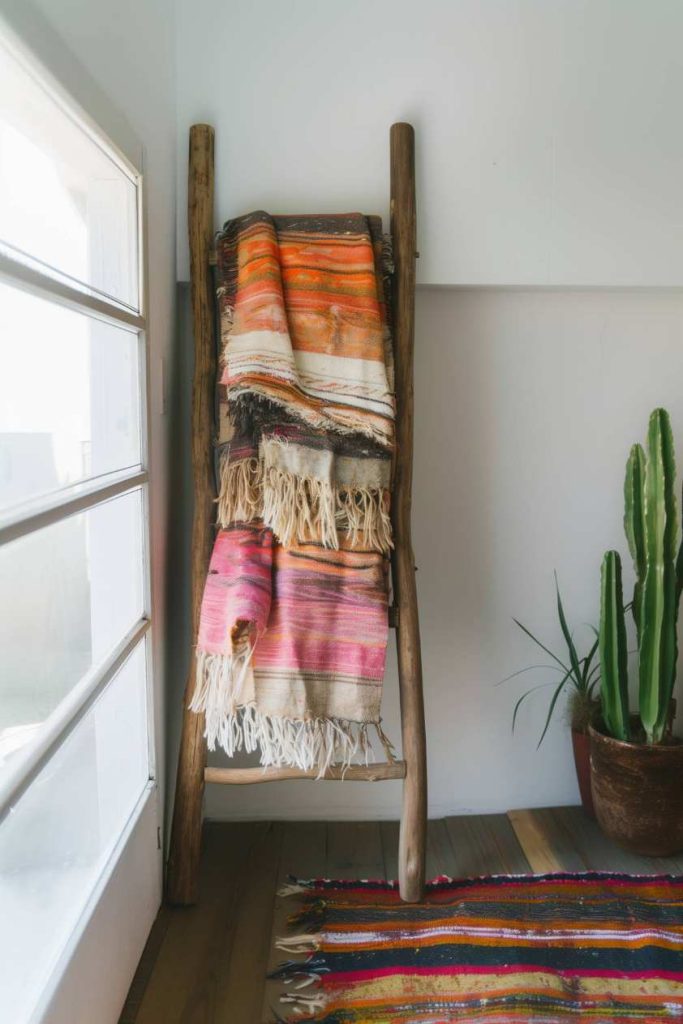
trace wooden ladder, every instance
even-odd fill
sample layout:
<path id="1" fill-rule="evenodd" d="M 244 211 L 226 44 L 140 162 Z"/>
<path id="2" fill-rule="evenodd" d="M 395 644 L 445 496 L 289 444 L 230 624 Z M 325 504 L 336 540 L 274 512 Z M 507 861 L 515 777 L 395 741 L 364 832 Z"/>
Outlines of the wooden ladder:
<path id="1" fill-rule="evenodd" d="M 396 403 L 396 446 L 392 490 L 392 520 L 395 549 L 392 558 L 393 600 L 389 621 L 396 630 L 401 713 L 403 760 L 369 765 L 353 765 L 343 773 L 344 780 L 367 781 L 403 778 L 403 796 L 399 846 L 399 880 L 401 897 L 408 902 L 420 901 L 424 890 L 427 803 L 426 748 L 419 627 L 414 560 L 411 538 L 411 507 L 413 436 L 413 378 L 416 234 L 414 130 L 408 123 L 395 123 L 390 130 L 391 232 L 393 243 L 393 333 Z M 195 355 L 192 400 L 192 452 L 194 483 L 194 508 L 191 561 L 192 636 L 197 636 L 202 595 L 214 538 L 215 488 L 213 453 L 216 350 L 214 338 L 215 296 L 210 266 L 214 243 L 214 129 L 207 124 L 191 126 L 189 144 L 188 222 Z M 197 901 L 204 783 L 229 784 L 261 783 L 285 779 L 315 779 L 318 772 L 289 768 L 207 768 L 204 716 L 188 711 L 195 684 L 194 648 L 185 691 L 182 730 L 166 885 L 167 901 L 173 904 L 191 904 Z M 324 775 L 325 780 L 342 780 L 341 768 L 332 765 Z"/>

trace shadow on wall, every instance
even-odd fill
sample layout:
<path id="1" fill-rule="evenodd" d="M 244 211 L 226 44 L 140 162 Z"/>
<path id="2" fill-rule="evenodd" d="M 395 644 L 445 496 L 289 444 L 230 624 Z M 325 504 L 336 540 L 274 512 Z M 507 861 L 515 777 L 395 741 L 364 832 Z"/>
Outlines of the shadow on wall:
<path id="1" fill-rule="evenodd" d="M 683 445 L 683 293 L 668 291 L 449 289 L 418 289 L 416 349 L 416 421 L 413 518 L 425 683 L 431 815 L 578 802 L 568 732 L 559 714 L 539 751 L 535 751 L 548 703 L 528 701 L 513 737 L 509 727 L 515 700 L 529 684 L 555 679 L 542 670 L 530 678 L 494 687 L 497 680 L 534 661 L 535 653 L 511 621 L 514 614 L 553 646 L 560 641 L 554 602 L 553 569 L 557 569 L 568 614 L 572 622 L 597 621 L 600 559 L 605 548 L 616 546 L 627 556 L 622 525 L 623 469 L 631 442 L 644 436 L 650 410 L 660 404 L 670 409 L 679 452 Z M 189 658 L 188 565 L 191 494 L 189 427 L 191 330 L 188 286 L 179 286 L 179 392 L 174 397 L 175 420 L 171 587 L 169 618 L 173 683 L 169 737 L 170 779 L 174 778 L 183 687 Z M 299 782 L 247 787 L 208 787 L 206 815 L 236 818 L 395 818 L 400 813 L 400 784 L 319 783 Z M 400 729 L 395 659 L 391 635 L 383 712 L 386 730 L 398 744 Z"/>

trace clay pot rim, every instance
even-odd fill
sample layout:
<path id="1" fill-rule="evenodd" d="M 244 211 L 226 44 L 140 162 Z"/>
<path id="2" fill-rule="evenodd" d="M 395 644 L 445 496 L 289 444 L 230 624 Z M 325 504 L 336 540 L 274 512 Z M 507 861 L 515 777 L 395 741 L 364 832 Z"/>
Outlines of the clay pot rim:
<path id="1" fill-rule="evenodd" d="M 644 752 L 645 756 L 649 756 L 646 752 L 657 752 L 668 751 L 681 753 L 683 750 L 683 741 L 674 737 L 677 741 L 673 743 L 651 745 L 651 744 L 633 742 L 620 740 L 605 733 L 591 724 L 588 728 L 588 733 L 591 739 L 596 738 L 604 743 L 620 749 L 631 751 Z"/>

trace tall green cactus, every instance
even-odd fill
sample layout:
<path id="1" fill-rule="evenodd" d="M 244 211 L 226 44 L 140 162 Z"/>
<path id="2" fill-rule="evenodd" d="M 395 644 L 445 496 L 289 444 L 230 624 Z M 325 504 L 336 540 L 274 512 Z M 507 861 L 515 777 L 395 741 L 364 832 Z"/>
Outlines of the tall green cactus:
<path id="1" fill-rule="evenodd" d="M 609 551 L 604 554 L 601 572 L 601 608 L 599 638 L 601 665 L 601 698 L 603 719 L 610 734 L 619 740 L 628 740 L 630 735 L 628 699 L 627 648 L 624 614 L 620 555 L 615 551 Z"/>
<path id="2" fill-rule="evenodd" d="M 632 611 L 638 634 L 640 636 L 640 609 L 642 598 L 642 590 L 646 569 L 644 506 L 645 496 L 644 492 L 646 460 L 642 444 L 633 444 L 627 461 L 624 491 L 625 505 L 624 526 L 636 576 L 633 595 Z"/>
<path id="3" fill-rule="evenodd" d="M 678 528 L 674 488 L 675 466 L 672 431 L 668 414 L 661 408 L 652 413 L 649 424 L 644 486 L 644 523 L 645 569 L 639 613 L 639 699 L 640 715 L 648 743 L 656 743 L 661 740 L 667 723 L 675 678 L 677 655 L 677 612 L 676 547 Z"/>

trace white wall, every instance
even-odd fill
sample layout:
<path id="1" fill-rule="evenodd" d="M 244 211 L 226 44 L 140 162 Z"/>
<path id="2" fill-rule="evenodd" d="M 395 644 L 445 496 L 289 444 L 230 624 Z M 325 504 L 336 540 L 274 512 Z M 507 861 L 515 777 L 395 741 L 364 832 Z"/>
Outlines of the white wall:
<path id="1" fill-rule="evenodd" d="M 216 126 L 216 223 L 253 207 L 281 211 L 360 209 L 388 214 L 388 125 L 410 119 L 417 129 L 419 239 L 414 527 L 424 655 L 432 815 L 570 802 L 577 799 L 568 735 L 559 717 L 538 754 L 534 747 L 545 717 L 543 699 L 525 708 L 516 737 L 509 735 L 512 710 L 525 680 L 494 687 L 505 674 L 539 659 L 512 621 L 513 614 L 557 644 L 552 572 L 557 568 L 572 621 L 596 621 L 600 553 L 613 544 L 626 551 L 621 528 L 622 474 L 629 443 L 644 435 L 648 413 L 657 403 L 669 406 L 683 452 L 683 295 L 665 286 L 683 286 L 683 133 L 678 128 L 683 63 L 680 59 L 683 5 L 674 0 L 348 0 L 343 4 L 309 0 L 178 0 L 178 277 L 187 279 L 186 156 L 189 124 L 204 120 Z M 396 817 L 400 806 L 400 785 L 292 784 L 237 789 L 208 787 L 207 810 L 212 816 Z M 387 676 L 384 716 L 391 735 L 400 735 L 393 650 Z M 170 725 L 174 748 L 180 721 L 176 714 Z"/>
<path id="2" fill-rule="evenodd" d="M 388 213 L 388 125 L 410 119 L 417 131 L 419 274 L 422 285 L 459 285 L 459 289 L 420 288 L 418 295 L 414 528 L 423 637 L 432 815 L 570 802 L 577 799 L 568 735 L 559 717 L 538 754 L 534 749 L 544 718 L 544 699 L 527 706 L 515 737 L 509 735 L 512 710 L 525 680 L 494 687 L 505 674 L 539 659 L 511 620 L 514 614 L 557 644 L 552 571 L 557 568 L 570 617 L 577 623 L 596 620 L 600 553 L 614 544 L 626 553 L 621 524 L 622 471 L 629 444 L 644 434 L 648 413 L 657 403 L 669 406 L 683 444 L 683 296 L 665 286 L 683 286 L 683 133 L 676 128 L 683 76 L 678 43 L 683 29 L 683 7 L 679 2 L 623 0 L 348 0 L 342 5 L 312 0 L 177 0 L 179 279 L 188 277 L 185 216 L 187 129 L 198 120 L 216 126 L 216 223 L 253 207 L 281 211 L 358 209 Z M 211 816 L 394 817 L 400 808 L 400 785 L 300 784 L 235 789 L 208 787 L 207 810 Z M 387 675 L 384 715 L 391 736 L 400 736 L 393 650 Z"/>
<path id="3" fill-rule="evenodd" d="M 555 612 L 553 570 L 557 570 L 568 617 L 582 642 L 592 638 L 580 623 L 598 621 L 600 560 L 605 549 L 617 547 L 624 558 L 626 593 L 632 588 L 632 573 L 623 531 L 623 470 L 631 442 L 644 438 L 650 410 L 662 403 L 672 414 L 680 464 L 683 460 L 683 298 L 679 292 L 445 289 L 420 288 L 418 295 L 416 374 L 416 437 L 413 524 L 421 621 L 429 764 L 430 816 L 578 802 L 568 731 L 560 715 L 537 753 L 548 698 L 542 694 L 522 711 L 514 737 L 510 729 L 513 705 L 526 687 L 555 676 L 542 672 L 496 687 L 496 682 L 520 667 L 547 661 L 512 623 L 514 615 L 558 651 L 563 644 Z M 400 784 L 281 783 L 254 787 L 208 787 L 208 813 L 216 817 L 397 817 L 400 807 Z M 400 737 L 395 657 L 391 648 L 383 711 L 388 734 Z"/>
<path id="4" fill-rule="evenodd" d="M 680 45 L 683 29 L 683 4 L 675 0 L 324 0 L 178 0 L 179 279 L 187 279 L 184 175 L 188 125 L 204 119 L 217 127 L 217 219 L 259 207 L 276 211 L 359 209 L 387 213 L 388 127 L 395 119 L 414 122 L 418 141 L 420 281 L 432 284 L 489 284 L 654 285 L 683 284 L 683 134 L 679 129 L 683 74 Z"/>

